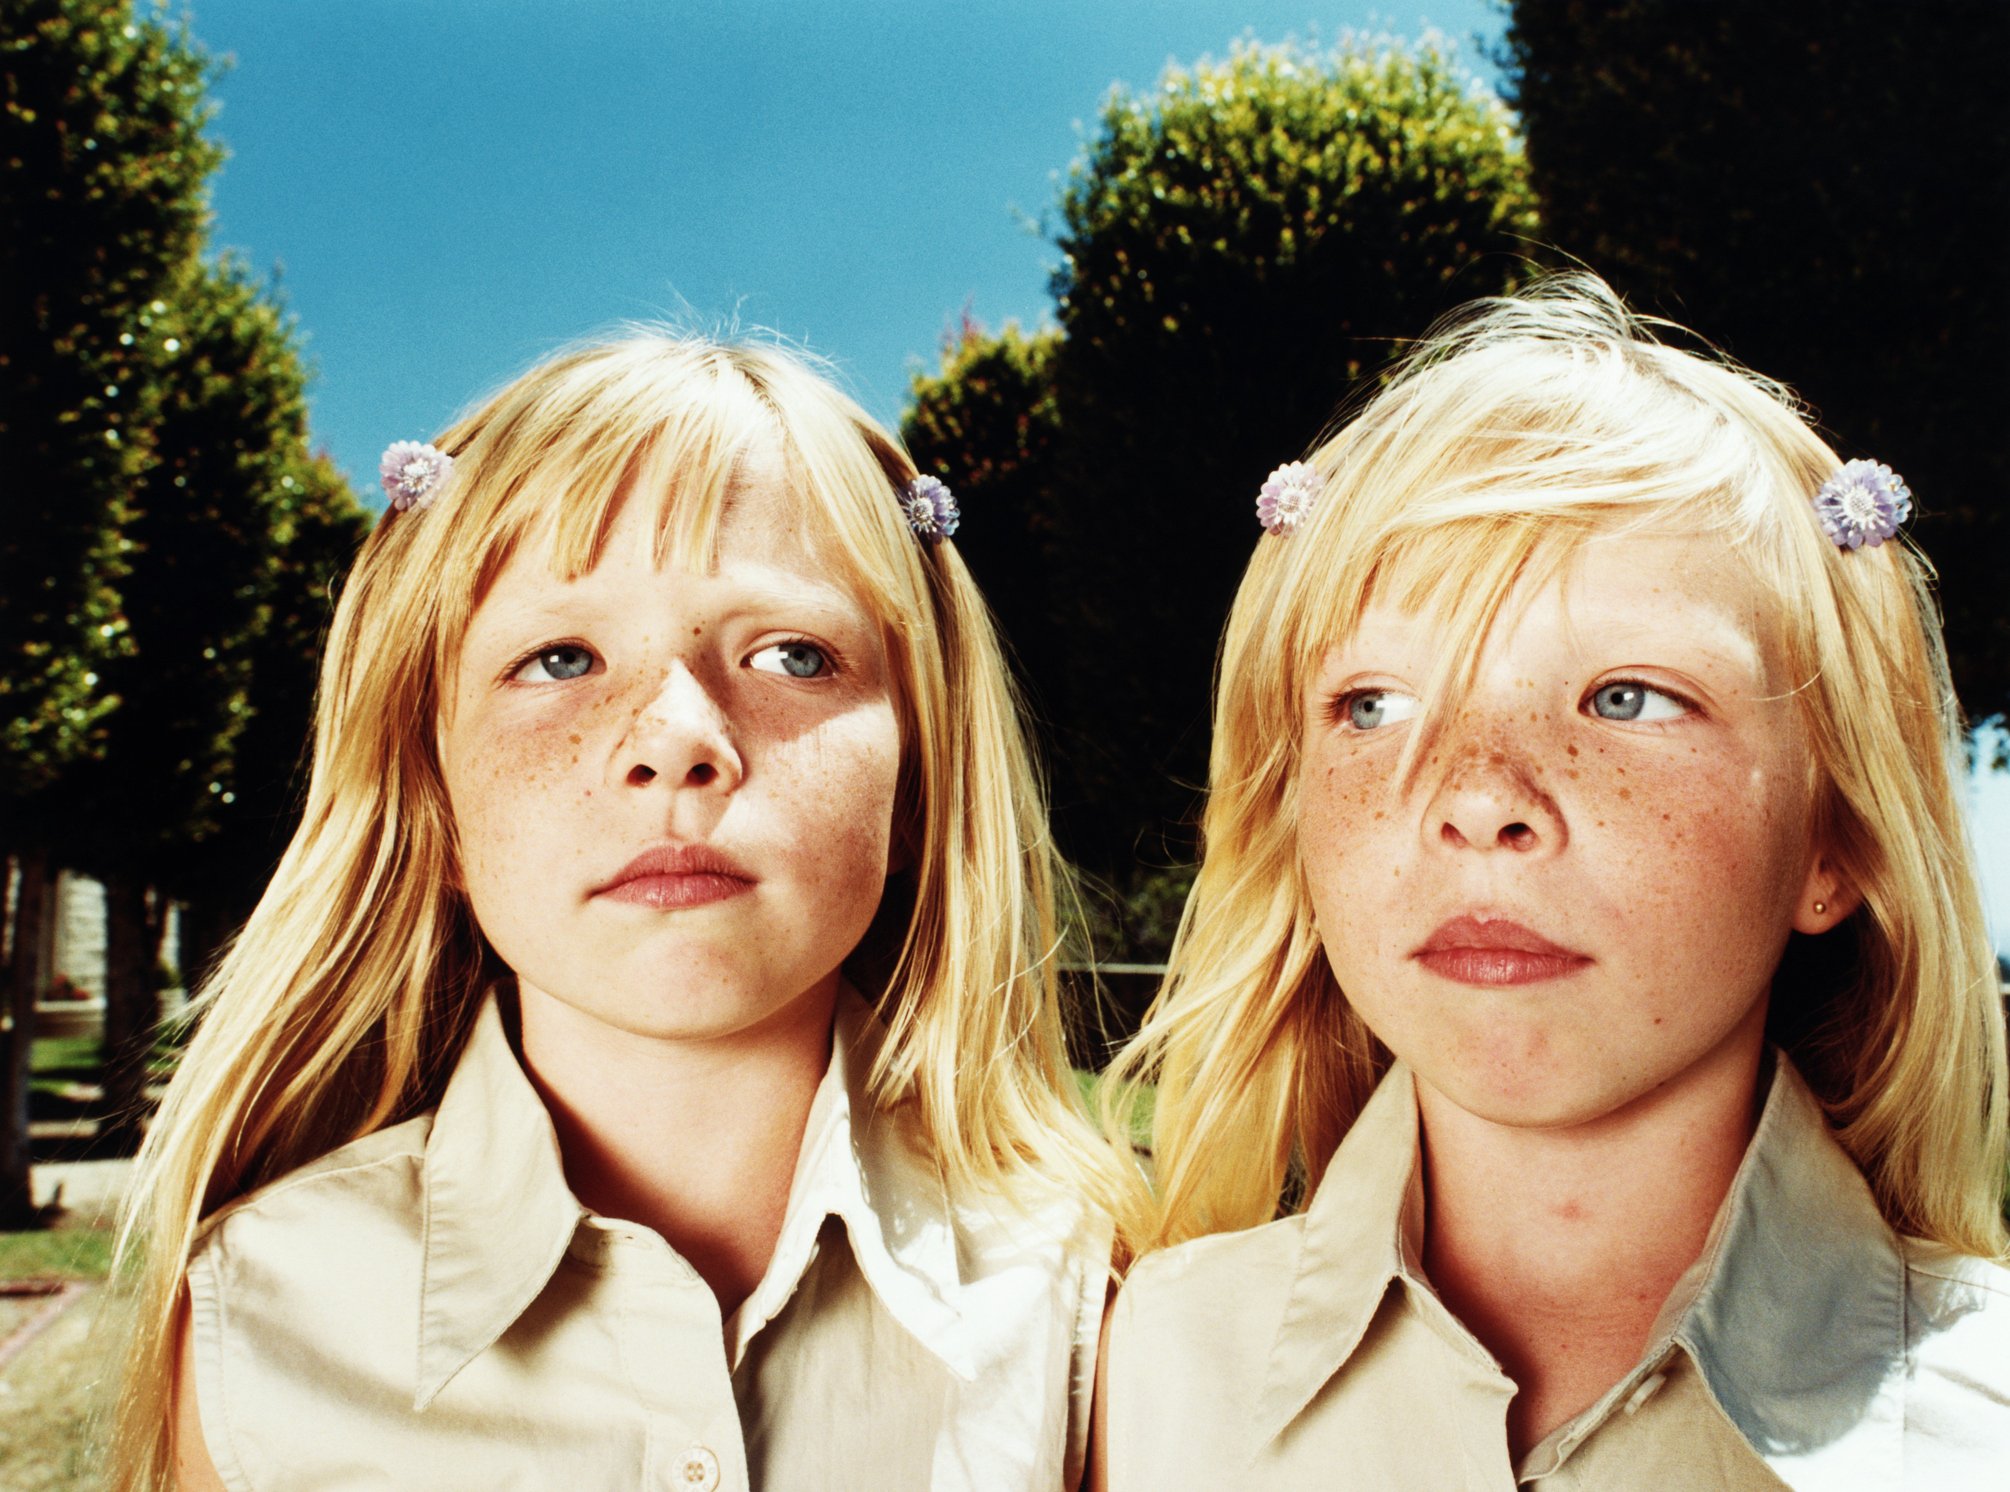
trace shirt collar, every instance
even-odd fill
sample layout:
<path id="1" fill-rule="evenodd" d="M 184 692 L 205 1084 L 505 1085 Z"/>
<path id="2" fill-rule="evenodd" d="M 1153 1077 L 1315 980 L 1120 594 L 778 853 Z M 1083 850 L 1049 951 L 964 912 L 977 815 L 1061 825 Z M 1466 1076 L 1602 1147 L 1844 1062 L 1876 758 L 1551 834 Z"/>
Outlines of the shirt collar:
<path id="1" fill-rule="evenodd" d="M 416 1408 L 423 1409 L 478 1354 L 498 1340 L 544 1289 L 586 1213 L 566 1184 L 555 1129 L 509 1043 L 494 995 L 484 1002 L 431 1125 L 424 1161 L 424 1228 Z M 736 1314 L 732 1361 L 786 1303 L 810 1263 L 825 1218 L 838 1217 L 866 1284 L 896 1321 L 963 1380 L 975 1377 L 977 1353 L 958 1304 L 961 1289 L 955 1221 L 938 1168 L 928 1160 L 904 1111 L 880 1112 L 867 1086 L 885 1031 L 866 1002 L 847 985 L 838 996 L 831 1060 L 813 1100 L 774 1257 L 757 1288 Z"/>
<path id="2" fill-rule="evenodd" d="M 424 1157 L 423 1249 L 416 1409 L 424 1409 L 467 1363 L 498 1339 L 547 1285 L 585 1212 L 566 1185 L 555 1128 L 510 1045 L 494 994 L 485 999 L 432 1122 Z"/>
<path id="3" fill-rule="evenodd" d="M 1698 1259 L 1670 1294 L 1634 1379 L 1678 1346 L 1693 1358 L 1712 1394 L 1749 1445 L 1777 1471 L 1811 1463 L 1850 1430 L 1849 1452 L 1872 1487 L 1896 1464 L 1904 1417 L 1890 1402 L 1905 1359 L 1905 1264 L 1901 1244 L 1885 1222 L 1863 1177 L 1829 1130 L 1820 1105 L 1786 1055 L 1773 1053 L 1774 1074 L 1757 1128 Z M 1280 1435 L 1351 1356 L 1392 1281 L 1411 1278 L 1404 1221 L 1413 1212 L 1419 1148 L 1413 1078 L 1400 1062 L 1392 1067 L 1340 1145 L 1303 1218 L 1301 1251 L 1258 1410 L 1259 1445 Z M 1574 1442 L 1592 1431 L 1623 1384 L 1569 1430 Z"/>
<path id="4" fill-rule="evenodd" d="M 775 1253 L 762 1280 L 736 1314 L 732 1359 L 736 1363 L 754 1334 L 780 1313 L 810 1263 L 824 1221 L 837 1217 L 866 1284 L 892 1317 L 957 1376 L 968 1381 L 976 1372 L 973 1348 L 960 1306 L 962 1288 L 956 1220 L 939 1170 L 927 1156 L 905 1110 L 883 1111 L 875 1103 L 868 1083 L 887 1033 L 866 1002 L 847 985 L 839 991 L 830 1064 L 813 1100 Z"/>
<path id="5" fill-rule="evenodd" d="M 1397 1062 L 1378 1085 L 1334 1155 L 1304 1215 L 1297 1266 L 1258 1404 L 1258 1444 L 1265 1444 L 1282 1432 L 1350 1358 L 1391 1284 L 1406 1273 L 1405 1219 L 1418 1166 L 1417 1125 L 1413 1081 L 1407 1066 Z"/>
<path id="6" fill-rule="evenodd" d="M 1817 1456 L 1852 1428 L 1851 1453 L 1863 1467 L 1895 1468 L 1903 1416 L 1876 1405 L 1898 1391 L 1906 1340 L 1905 1259 L 1900 1241 L 1882 1217 L 1866 1181 L 1829 1130 L 1821 1107 L 1787 1056 L 1775 1052 L 1775 1075 L 1756 1132 L 1697 1263 L 1672 1294 L 1662 1320 L 1675 1316 L 1672 1336 L 1695 1360 L 1713 1395 L 1750 1445 L 1776 1469 Z M 1886 1485 L 1873 1472 L 1864 1485 Z"/>

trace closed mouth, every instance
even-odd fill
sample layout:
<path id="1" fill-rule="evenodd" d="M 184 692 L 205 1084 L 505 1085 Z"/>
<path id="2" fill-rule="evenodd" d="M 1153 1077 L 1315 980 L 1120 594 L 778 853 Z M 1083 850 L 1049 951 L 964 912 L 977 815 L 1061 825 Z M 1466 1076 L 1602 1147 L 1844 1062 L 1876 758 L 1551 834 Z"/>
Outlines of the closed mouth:
<path id="1" fill-rule="evenodd" d="M 1434 973 L 1462 984 L 1488 987 L 1517 985 L 1564 977 L 1590 966 L 1592 958 L 1559 944 L 1510 919 L 1466 913 L 1439 925 L 1410 956 Z"/>
<path id="2" fill-rule="evenodd" d="M 652 848 L 635 857 L 613 877 L 591 893 L 598 898 L 667 909 L 698 906 L 739 895 L 751 889 L 756 879 L 724 853 L 703 845 L 665 845 Z"/>

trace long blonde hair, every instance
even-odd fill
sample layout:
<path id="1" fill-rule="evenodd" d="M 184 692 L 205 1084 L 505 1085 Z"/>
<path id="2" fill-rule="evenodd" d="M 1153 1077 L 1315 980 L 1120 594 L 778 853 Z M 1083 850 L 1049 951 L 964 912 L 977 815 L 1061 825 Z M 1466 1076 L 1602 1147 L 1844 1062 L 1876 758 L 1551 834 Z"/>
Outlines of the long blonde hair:
<path id="1" fill-rule="evenodd" d="M 139 1275 L 138 1335 L 115 1435 L 116 1485 L 149 1487 L 165 1479 L 175 1317 L 182 1275 L 199 1220 L 226 1202 L 331 1150 L 437 1103 L 487 987 L 502 971 L 457 887 L 455 833 L 436 748 L 436 723 L 472 613 L 512 553 L 545 544 L 564 576 L 591 569 L 624 498 L 655 503 L 660 558 L 707 564 L 736 461 L 755 442 L 778 443 L 807 523 L 879 623 L 894 681 L 903 747 L 896 829 L 913 856 L 880 910 L 881 968 L 853 974 L 876 997 L 890 1034 L 871 1080 L 882 1104 L 910 1104 L 952 1192 L 1027 1200 L 1065 1190 L 1108 1209 L 1125 1180 L 1074 1099 L 1057 982 L 1055 898 L 1067 881 L 1048 836 L 1044 797 L 990 616 L 953 543 L 922 544 L 908 528 L 894 493 L 916 473 L 904 450 L 802 359 L 783 350 L 642 333 L 559 357 L 516 380 L 440 436 L 455 473 L 431 509 L 386 517 L 366 542 L 343 591 L 325 654 L 304 817 L 257 909 L 198 998 L 203 1018 L 149 1133 L 120 1249 Z"/>
<path id="2" fill-rule="evenodd" d="M 1302 700 L 1315 659 L 1354 628 L 1371 594 L 1435 613 L 1450 644 L 1436 666 L 1416 751 L 1456 706 L 1490 625 L 1518 580 L 1556 565 L 1591 534 L 1633 524 L 1716 534 L 1735 546 L 1772 602 L 1810 744 L 1815 833 L 1863 906 L 1827 939 L 1795 939 L 1775 978 L 1768 1026 L 1805 1073 L 1892 1225 L 1975 1254 L 2002 1255 L 2007 1116 L 2004 1017 L 1959 800 L 1963 738 L 1925 561 L 1904 541 L 1844 553 L 1820 531 L 1810 499 L 1840 463 L 1781 388 L 1725 361 L 1664 345 L 1593 276 L 1575 273 L 1467 309 L 1412 350 L 1384 390 L 1311 454 L 1323 496 L 1298 534 L 1260 540 L 1235 601 L 1221 650 L 1202 865 L 1157 1000 L 1114 1071 L 1158 1083 L 1153 1131 L 1159 1202 L 1135 1224 L 1144 1248 L 1265 1222 L 1304 1197 L 1391 1060 L 1338 988 L 1315 931 L 1295 839 Z"/>

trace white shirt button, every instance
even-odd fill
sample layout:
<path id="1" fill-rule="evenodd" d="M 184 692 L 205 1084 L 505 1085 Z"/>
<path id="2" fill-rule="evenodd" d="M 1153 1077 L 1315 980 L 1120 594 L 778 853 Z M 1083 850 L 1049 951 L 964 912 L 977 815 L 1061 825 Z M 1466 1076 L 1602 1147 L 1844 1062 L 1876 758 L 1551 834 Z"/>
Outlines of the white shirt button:
<path id="1" fill-rule="evenodd" d="M 693 1445 L 680 1453 L 672 1466 L 672 1486 L 683 1492 L 713 1492 L 720 1480 L 720 1464 L 715 1454 L 703 1445 Z"/>

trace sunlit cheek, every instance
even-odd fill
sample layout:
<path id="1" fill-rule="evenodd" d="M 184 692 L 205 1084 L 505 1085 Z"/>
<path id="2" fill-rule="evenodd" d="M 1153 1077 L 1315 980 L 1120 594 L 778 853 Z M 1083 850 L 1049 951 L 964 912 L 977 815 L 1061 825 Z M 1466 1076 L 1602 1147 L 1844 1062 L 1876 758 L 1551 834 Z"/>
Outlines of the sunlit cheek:
<path id="1" fill-rule="evenodd" d="M 1748 955 L 1757 958 L 1784 934 L 1784 920 L 1798 884 L 1799 862 L 1806 849 L 1806 817 L 1794 788 L 1763 767 L 1727 764 L 1726 769 L 1657 785 L 1646 797 L 1654 807 L 1651 852 L 1641 854 L 1632 894 L 1643 909 L 1653 908 L 1656 914 L 1648 923 L 1669 936 L 1714 949 L 1726 968 Z"/>
<path id="2" fill-rule="evenodd" d="M 790 785 L 805 861 L 836 884 L 842 894 L 876 898 L 887 866 L 898 761 L 897 734 L 890 709 L 868 707 L 837 714 L 776 745 L 769 768 Z"/>
<path id="3" fill-rule="evenodd" d="M 508 722 L 477 715 L 465 719 L 448 772 L 449 795 L 462 852 L 470 877 L 482 877 L 513 861 L 534 842 L 550 815 L 577 800 L 572 780 L 578 777 L 585 738 L 581 730 L 559 721 Z"/>
<path id="4" fill-rule="evenodd" d="M 1321 754 L 1307 757 L 1301 801 L 1298 846 L 1323 941 L 1338 970 L 1357 958 L 1372 956 L 1386 898 L 1399 889 L 1403 857 L 1394 851 L 1398 810 L 1381 775 L 1362 770 L 1360 764 Z"/>

